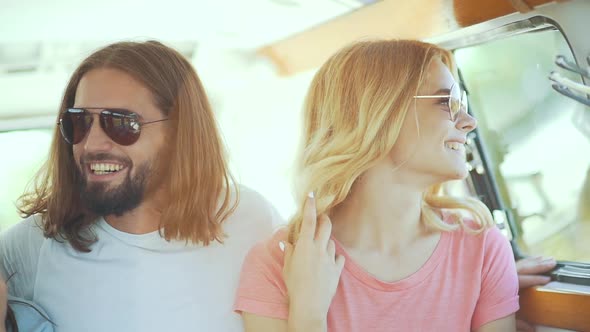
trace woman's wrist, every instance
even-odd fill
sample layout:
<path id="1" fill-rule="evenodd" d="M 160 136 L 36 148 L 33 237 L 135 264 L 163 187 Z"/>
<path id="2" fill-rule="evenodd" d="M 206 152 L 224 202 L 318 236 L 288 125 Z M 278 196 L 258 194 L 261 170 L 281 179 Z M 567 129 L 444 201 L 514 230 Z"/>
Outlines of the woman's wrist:
<path id="1" fill-rule="evenodd" d="M 289 311 L 288 328 L 288 332 L 322 332 L 327 331 L 327 315 L 325 314 L 310 311 L 308 306 L 291 306 Z"/>
<path id="2" fill-rule="evenodd" d="M 302 319 L 291 319 L 291 316 L 288 321 L 288 332 L 327 332 L 327 325 L 326 321 L 317 321 Z"/>

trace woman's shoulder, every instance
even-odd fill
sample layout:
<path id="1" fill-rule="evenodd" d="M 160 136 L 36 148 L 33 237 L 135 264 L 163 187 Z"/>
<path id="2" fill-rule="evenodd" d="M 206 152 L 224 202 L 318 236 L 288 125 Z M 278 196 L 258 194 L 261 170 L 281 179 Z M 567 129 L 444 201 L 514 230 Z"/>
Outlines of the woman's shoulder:
<path id="1" fill-rule="evenodd" d="M 249 256 L 258 260 L 262 260 L 268 263 L 280 263 L 282 266 L 284 253 L 283 249 L 284 243 L 286 243 L 288 239 L 288 226 L 282 226 L 275 230 L 273 234 L 269 237 L 257 243 L 250 251 Z"/>
<path id="2" fill-rule="evenodd" d="M 480 280 L 481 284 L 488 283 L 493 283 L 495 279 L 501 278 L 496 274 L 500 272 L 512 273 L 514 268 L 514 257 L 510 243 L 508 239 L 495 224 L 483 228 L 467 215 L 462 223 L 465 225 L 453 231 L 450 231 L 445 235 L 448 240 L 448 252 L 452 252 L 452 255 L 448 255 L 445 259 L 453 262 L 445 266 L 458 266 L 467 271 L 480 271 L 479 279 L 476 278 L 472 280 Z"/>
<path id="3" fill-rule="evenodd" d="M 9 296 L 8 299 L 8 305 L 14 313 L 17 324 L 20 331 L 29 332 L 54 332 L 53 324 L 44 310 L 33 302 L 20 298 Z"/>
<path id="4" fill-rule="evenodd" d="M 280 256 L 281 260 L 283 256 L 283 252 L 281 243 L 286 243 L 289 237 L 289 230 L 287 225 L 283 225 L 276 229 L 275 230 L 270 237 L 268 237 L 259 242 L 253 247 L 251 251 L 258 255 L 263 255 Z"/>
<path id="5" fill-rule="evenodd" d="M 488 225 L 483 225 L 476 221 L 476 219 L 470 212 L 456 209 L 447 209 L 442 211 L 443 219 L 447 224 L 458 225 L 456 230 L 452 232 L 456 241 L 460 241 L 464 244 L 471 244 L 480 246 L 484 249 L 494 247 L 507 245 L 509 241 L 506 236 L 504 236 L 498 226 L 494 224 Z"/>

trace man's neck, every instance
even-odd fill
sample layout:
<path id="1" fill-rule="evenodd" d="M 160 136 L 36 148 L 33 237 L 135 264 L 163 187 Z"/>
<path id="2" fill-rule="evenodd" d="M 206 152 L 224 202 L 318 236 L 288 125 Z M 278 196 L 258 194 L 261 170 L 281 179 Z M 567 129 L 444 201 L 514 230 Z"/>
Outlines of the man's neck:
<path id="1" fill-rule="evenodd" d="M 160 228 L 161 211 L 146 203 L 143 203 L 135 209 L 120 216 L 110 215 L 104 217 L 107 223 L 114 228 L 122 232 L 133 234 L 144 234 L 156 231 Z"/>

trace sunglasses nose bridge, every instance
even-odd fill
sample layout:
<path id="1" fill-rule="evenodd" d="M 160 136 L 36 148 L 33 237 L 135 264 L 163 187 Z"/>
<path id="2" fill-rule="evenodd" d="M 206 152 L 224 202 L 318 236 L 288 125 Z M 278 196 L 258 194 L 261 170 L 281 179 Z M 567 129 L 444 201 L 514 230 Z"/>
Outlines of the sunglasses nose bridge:
<path id="1" fill-rule="evenodd" d="M 101 118 L 103 114 L 97 114 L 95 113 L 88 117 L 87 130 L 85 137 L 85 148 L 88 150 L 100 150 L 105 149 L 105 145 L 111 144 L 111 139 L 105 130 L 103 122 Z M 98 121 L 95 121 L 95 117 L 98 117 Z"/>
<path id="2" fill-rule="evenodd" d="M 90 135 L 97 121 L 95 121 L 95 117 L 99 115 L 100 114 L 97 114 L 89 113 L 89 116 L 85 117 L 85 133 L 84 138 L 88 138 Z"/>

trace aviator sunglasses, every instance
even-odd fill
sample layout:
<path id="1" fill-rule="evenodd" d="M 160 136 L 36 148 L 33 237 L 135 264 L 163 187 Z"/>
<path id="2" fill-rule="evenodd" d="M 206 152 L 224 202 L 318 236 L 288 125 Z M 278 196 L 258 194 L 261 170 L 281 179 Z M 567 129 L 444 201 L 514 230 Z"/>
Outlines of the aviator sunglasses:
<path id="1" fill-rule="evenodd" d="M 68 108 L 65 112 L 61 113 L 58 124 L 63 138 L 67 143 L 72 145 L 80 143 L 86 137 L 89 132 L 94 120 L 94 115 L 98 115 L 100 126 L 105 133 L 111 140 L 120 145 L 130 145 L 135 143 L 139 138 L 142 126 L 149 124 L 168 120 L 167 118 L 151 121 L 144 122 L 140 121 L 139 115 L 131 111 L 124 109 L 100 108 Z M 103 109 L 99 114 L 90 113 L 88 109 Z"/>
<path id="2" fill-rule="evenodd" d="M 446 103 L 449 109 L 450 120 L 454 122 L 456 119 L 459 112 L 463 110 L 468 114 L 468 105 L 466 92 L 464 91 L 461 92 L 459 87 L 457 84 L 453 84 L 453 86 L 451 87 L 449 95 L 422 95 L 414 96 L 415 99 L 437 99 L 435 98 L 443 99 L 447 99 Z"/>

